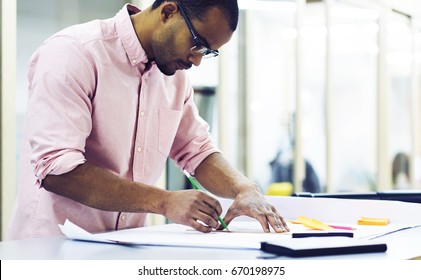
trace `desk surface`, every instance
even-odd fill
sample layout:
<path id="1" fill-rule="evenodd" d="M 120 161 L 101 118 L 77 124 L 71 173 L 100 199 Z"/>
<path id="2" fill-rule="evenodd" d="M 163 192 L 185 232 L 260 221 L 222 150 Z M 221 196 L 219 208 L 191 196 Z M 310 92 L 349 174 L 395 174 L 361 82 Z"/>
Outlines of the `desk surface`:
<path id="1" fill-rule="evenodd" d="M 130 246 L 92 242 L 71 240 L 64 237 L 52 237 L 18 241 L 6 241 L 0 243 L 0 259 L 4 260 L 11 259 L 67 259 L 84 260 L 88 259 L 103 260 L 111 259 L 122 260 L 161 260 L 168 259 L 183 260 L 194 259 L 198 260 L 215 259 L 255 259 L 272 255 L 256 250 L 244 250 L 222 249 L 157 246 Z"/>
<path id="2" fill-rule="evenodd" d="M 51 260 L 56 259 L 79 260 L 104 260 L 108 259 L 119 260 L 216 260 L 224 259 L 229 260 L 279 259 L 289 259 L 286 257 L 269 254 L 256 249 L 221 249 L 166 246 L 130 246 L 70 240 L 63 236 L 57 237 L 15 241 L 8 241 L 0 242 L 0 260 L 29 260 L 36 259 Z M 329 222 L 356 221 L 361 217 L 388 217 L 393 224 L 414 225 L 421 225 L 421 204 L 386 201 L 371 201 L 324 198 L 317 198 L 266 197 L 285 217 L 293 218 L 303 215 Z M 377 260 L 401 260 L 421 257 L 421 226 L 400 231 L 380 237 L 375 240 L 387 243 L 388 248 L 385 253 L 374 253 L 304 258 L 307 259 L 347 259 L 360 260 L 364 259 Z M 221 200 L 224 209 L 228 209 L 230 201 Z"/>
<path id="3" fill-rule="evenodd" d="M 53 237 L 45 238 L 16 241 L 8 241 L 0 242 L 0 259 L 5 260 L 22 259 L 26 260 L 41 259 L 47 260 L 56 259 L 79 260 L 104 260 L 108 259 L 121 260 L 219 260 L 221 259 L 232 260 L 271 259 L 288 259 L 290 258 L 265 253 L 259 250 L 195 248 L 183 247 L 157 246 L 130 246 L 100 243 L 70 240 L 65 237 Z M 363 259 L 372 260 L 394 260 L 409 259 L 421 256 L 421 227 L 401 231 L 378 238 L 376 240 L 386 242 L 388 246 L 387 252 L 383 253 L 374 253 L 304 258 L 307 259 L 318 259 L 325 260 L 330 259 L 359 260 Z"/>

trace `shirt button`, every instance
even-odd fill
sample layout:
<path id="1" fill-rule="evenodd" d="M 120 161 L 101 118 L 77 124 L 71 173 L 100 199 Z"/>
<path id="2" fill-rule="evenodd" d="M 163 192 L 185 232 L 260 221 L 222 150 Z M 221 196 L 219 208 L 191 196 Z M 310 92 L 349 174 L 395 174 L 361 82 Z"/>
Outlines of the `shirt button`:
<path id="1" fill-rule="evenodd" d="M 122 220 L 120 221 L 125 221 L 126 219 L 126 215 L 124 214 L 122 214 L 120 218 Z"/>
<path id="2" fill-rule="evenodd" d="M 138 147 L 137 150 L 139 153 L 143 150 L 142 149 L 141 147 Z"/>
<path id="3" fill-rule="evenodd" d="M 142 116 L 144 116 L 145 113 L 143 111 L 139 114 Z"/>
<path id="4" fill-rule="evenodd" d="M 136 58 L 135 60 L 134 58 L 132 61 L 133 64 L 136 64 L 137 62 Z"/>

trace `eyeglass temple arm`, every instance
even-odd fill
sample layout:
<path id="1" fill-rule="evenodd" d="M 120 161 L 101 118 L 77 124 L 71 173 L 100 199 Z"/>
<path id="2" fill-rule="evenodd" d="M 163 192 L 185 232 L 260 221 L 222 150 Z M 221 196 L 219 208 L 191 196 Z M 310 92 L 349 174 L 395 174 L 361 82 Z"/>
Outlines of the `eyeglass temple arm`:
<path id="1" fill-rule="evenodd" d="M 174 1 L 179 7 L 180 12 L 181 12 L 183 17 L 184 17 L 186 23 L 193 37 L 193 41 L 194 40 L 196 41 L 198 38 L 194 30 L 192 25 L 191 24 L 189 19 L 188 21 L 188 18 L 181 3 L 177 2 L 179 1 Z"/>

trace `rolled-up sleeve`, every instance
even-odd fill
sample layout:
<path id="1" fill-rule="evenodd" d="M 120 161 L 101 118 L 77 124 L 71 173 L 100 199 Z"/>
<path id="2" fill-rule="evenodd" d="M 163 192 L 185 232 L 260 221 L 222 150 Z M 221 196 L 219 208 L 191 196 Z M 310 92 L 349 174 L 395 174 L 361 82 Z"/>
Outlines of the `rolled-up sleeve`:
<path id="1" fill-rule="evenodd" d="M 194 96 L 193 89 L 190 87 L 189 93 L 184 106 L 182 117 L 170 155 L 171 157 L 181 169 L 186 170 L 191 174 L 194 174 L 196 167 L 209 155 L 216 152 L 220 152 L 220 150 L 215 147 L 212 136 L 211 136 L 208 123 L 200 117 L 197 107 L 194 102 Z"/>
<path id="2" fill-rule="evenodd" d="M 31 150 L 30 160 L 34 168 L 34 173 L 38 180 L 36 185 L 40 186 L 43 179 L 49 174 L 59 175 L 70 171 L 85 161 L 84 152 L 86 140 L 92 130 L 92 108 L 91 101 L 95 86 L 95 67 L 81 44 L 74 39 L 63 36 L 57 36 L 45 43 L 34 55 L 29 66 L 29 103 L 26 120 L 26 124 Z"/>

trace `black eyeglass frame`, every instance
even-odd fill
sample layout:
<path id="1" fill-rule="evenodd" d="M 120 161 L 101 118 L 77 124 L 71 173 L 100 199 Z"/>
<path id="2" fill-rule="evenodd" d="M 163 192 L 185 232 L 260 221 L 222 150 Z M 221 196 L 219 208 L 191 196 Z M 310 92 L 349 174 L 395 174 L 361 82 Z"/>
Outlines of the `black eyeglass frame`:
<path id="1" fill-rule="evenodd" d="M 193 54 L 200 54 L 205 58 L 215 57 L 219 55 L 219 51 L 218 50 L 214 50 L 208 47 L 206 43 L 197 36 L 191 23 L 185 12 L 183 7 L 182 4 L 177 1 L 174 1 L 178 6 L 181 13 L 193 38 L 193 40 L 195 44 L 195 46 L 190 49 Z M 195 53 L 192 51 L 195 47 L 199 50 Z"/>

